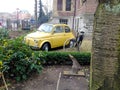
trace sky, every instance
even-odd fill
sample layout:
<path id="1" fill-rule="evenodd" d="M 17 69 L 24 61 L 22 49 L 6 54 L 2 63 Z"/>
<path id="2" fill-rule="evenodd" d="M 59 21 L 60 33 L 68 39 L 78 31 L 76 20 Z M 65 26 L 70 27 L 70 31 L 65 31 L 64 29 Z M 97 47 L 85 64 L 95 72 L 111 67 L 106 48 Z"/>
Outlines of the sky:
<path id="1" fill-rule="evenodd" d="M 17 11 L 17 8 L 19 8 L 19 10 L 27 10 L 32 14 L 34 14 L 34 8 L 35 2 L 34 1 L 36 0 L 0 0 L 0 12 L 7 12 L 11 13 Z M 42 0 L 42 1 L 44 5 L 48 2 L 47 1 L 49 2 L 50 5 L 49 6 L 53 3 L 50 3 L 52 0 Z M 39 1 L 40 0 L 38 0 L 38 1 Z"/>

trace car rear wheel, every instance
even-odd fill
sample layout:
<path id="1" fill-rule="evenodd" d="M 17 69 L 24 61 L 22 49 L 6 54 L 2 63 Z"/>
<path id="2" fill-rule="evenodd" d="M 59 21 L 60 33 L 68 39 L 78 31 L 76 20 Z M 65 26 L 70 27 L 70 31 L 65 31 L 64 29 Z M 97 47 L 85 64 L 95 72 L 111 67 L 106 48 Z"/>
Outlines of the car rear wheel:
<path id="1" fill-rule="evenodd" d="M 70 48 L 74 47 L 74 42 L 75 44 L 74 40 L 70 40 L 69 45 Z"/>
<path id="2" fill-rule="evenodd" d="M 50 47 L 48 43 L 46 43 L 42 46 L 42 50 L 45 51 L 49 51 Z"/>

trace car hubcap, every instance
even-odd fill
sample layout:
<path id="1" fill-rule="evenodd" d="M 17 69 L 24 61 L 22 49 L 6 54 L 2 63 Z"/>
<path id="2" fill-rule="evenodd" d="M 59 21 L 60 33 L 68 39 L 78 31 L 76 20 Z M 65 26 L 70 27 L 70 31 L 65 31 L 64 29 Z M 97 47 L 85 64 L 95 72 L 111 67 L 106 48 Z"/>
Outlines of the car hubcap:
<path id="1" fill-rule="evenodd" d="M 45 47 L 45 51 L 48 51 L 48 47 Z"/>
<path id="2" fill-rule="evenodd" d="M 70 48 L 74 46 L 74 42 L 72 41 L 70 41 Z"/>

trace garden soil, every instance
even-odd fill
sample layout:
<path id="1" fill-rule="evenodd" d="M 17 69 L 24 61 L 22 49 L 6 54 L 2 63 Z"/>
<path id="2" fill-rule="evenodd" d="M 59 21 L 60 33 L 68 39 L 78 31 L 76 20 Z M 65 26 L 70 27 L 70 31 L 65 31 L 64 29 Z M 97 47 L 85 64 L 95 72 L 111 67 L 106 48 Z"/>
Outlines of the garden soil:
<path id="1" fill-rule="evenodd" d="M 30 77 L 30 79 L 22 83 L 15 83 L 10 86 L 12 87 L 9 87 L 9 90 L 88 90 L 88 83 L 85 77 L 79 76 L 67 76 L 63 75 L 62 71 L 63 72 L 64 71 L 71 70 L 71 66 L 47 66 L 46 68 L 45 66 L 41 74 L 35 74 L 31 76 L 33 77 Z M 57 88 L 57 84 L 60 72 L 61 73 L 62 73 L 60 78 L 59 81 L 58 89 L 55 88 Z"/>

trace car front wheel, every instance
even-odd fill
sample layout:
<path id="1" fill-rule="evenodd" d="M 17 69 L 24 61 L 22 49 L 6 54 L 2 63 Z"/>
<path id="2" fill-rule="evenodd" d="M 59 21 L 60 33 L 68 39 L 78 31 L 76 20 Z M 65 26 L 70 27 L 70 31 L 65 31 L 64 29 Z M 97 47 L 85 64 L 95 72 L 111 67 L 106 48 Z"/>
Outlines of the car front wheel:
<path id="1" fill-rule="evenodd" d="M 48 43 L 46 43 L 42 46 L 42 50 L 45 51 L 49 51 L 50 48 Z"/>

